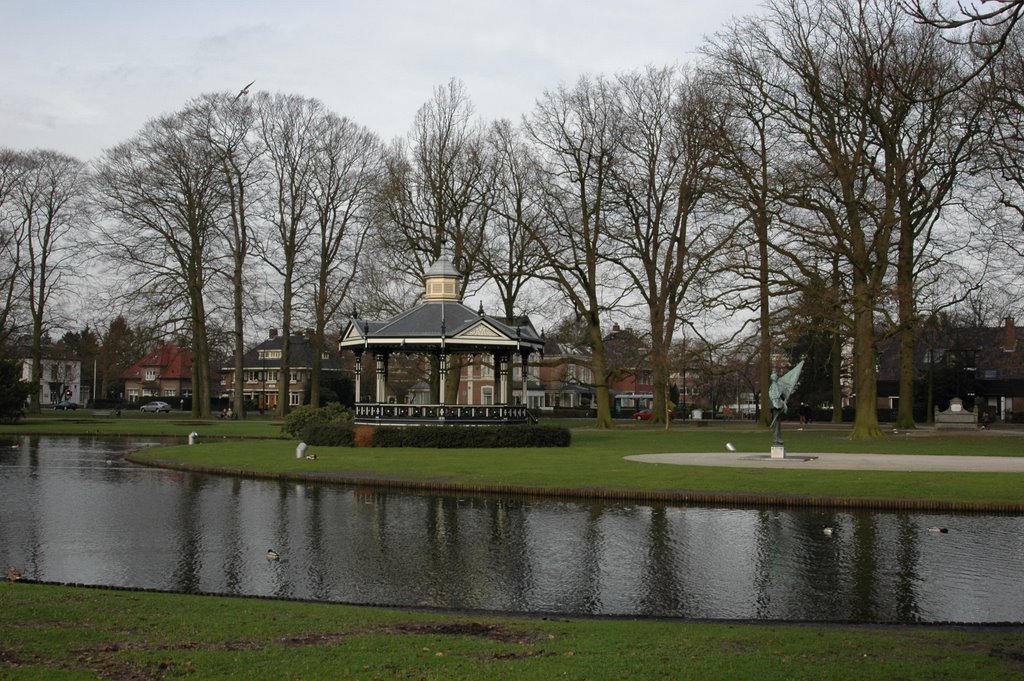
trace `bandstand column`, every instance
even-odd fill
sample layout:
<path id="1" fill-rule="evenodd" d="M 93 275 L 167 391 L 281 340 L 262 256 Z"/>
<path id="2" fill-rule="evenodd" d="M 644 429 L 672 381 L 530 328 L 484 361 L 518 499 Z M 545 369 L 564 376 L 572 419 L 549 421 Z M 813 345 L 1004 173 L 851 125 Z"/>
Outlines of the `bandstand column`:
<path id="1" fill-rule="evenodd" d="M 446 386 L 446 382 L 448 367 L 448 357 L 447 353 L 442 352 L 439 356 L 439 404 L 445 404 Z"/>
<path id="2" fill-rule="evenodd" d="M 378 404 L 382 404 L 386 402 L 388 358 L 388 354 L 384 352 L 375 353 L 376 367 L 376 400 Z"/>
<path id="3" fill-rule="evenodd" d="M 528 364 L 529 352 L 521 352 L 521 366 L 522 388 L 522 405 L 528 408 Z"/>
<path id="4" fill-rule="evenodd" d="M 508 379 L 508 356 L 506 355 L 495 353 L 493 357 L 494 365 L 494 405 L 501 405 L 506 403 L 505 394 L 505 389 Z"/>
<path id="5" fill-rule="evenodd" d="M 354 367 L 355 379 L 354 383 L 355 397 L 355 403 L 358 404 L 361 402 L 361 385 L 362 363 L 360 354 L 356 354 Z"/>

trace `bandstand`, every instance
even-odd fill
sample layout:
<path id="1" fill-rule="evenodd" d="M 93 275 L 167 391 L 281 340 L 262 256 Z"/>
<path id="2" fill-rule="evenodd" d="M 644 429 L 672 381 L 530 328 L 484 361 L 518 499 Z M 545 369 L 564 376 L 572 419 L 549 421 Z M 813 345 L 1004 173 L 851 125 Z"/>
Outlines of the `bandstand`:
<path id="1" fill-rule="evenodd" d="M 355 422 L 359 424 L 396 425 L 436 424 L 501 424 L 524 423 L 530 419 L 526 396 L 529 359 L 532 354 L 543 352 L 544 341 L 526 317 L 509 321 L 484 314 L 482 307 L 475 311 L 463 304 L 459 294 L 460 274 L 448 258 L 443 256 L 424 273 L 424 298 L 419 305 L 381 322 L 352 318 L 342 332 L 339 349 L 355 352 Z M 384 401 L 388 393 L 389 359 L 398 353 L 431 358 L 438 371 L 439 404 L 397 404 Z M 453 355 L 487 356 L 493 361 L 494 405 L 444 404 L 448 371 Z M 364 357 L 372 357 L 376 372 L 375 402 L 363 402 L 361 389 Z M 517 356 L 522 374 L 523 393 L 518 404 L 504 403 L 513 363 Z"/>

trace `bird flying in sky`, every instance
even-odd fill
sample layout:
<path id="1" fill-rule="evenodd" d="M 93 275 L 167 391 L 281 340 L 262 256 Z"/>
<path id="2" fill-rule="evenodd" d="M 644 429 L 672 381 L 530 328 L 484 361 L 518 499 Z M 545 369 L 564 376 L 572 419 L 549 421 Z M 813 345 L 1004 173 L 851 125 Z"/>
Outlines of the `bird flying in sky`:
<path id="1" fill-rule="evenodd" d="M 249 88 L 255 83 L 255 79 L 241 89 L 238 93 L 234 99 L 236 101 L 245 95 L 249 94 Z"/>

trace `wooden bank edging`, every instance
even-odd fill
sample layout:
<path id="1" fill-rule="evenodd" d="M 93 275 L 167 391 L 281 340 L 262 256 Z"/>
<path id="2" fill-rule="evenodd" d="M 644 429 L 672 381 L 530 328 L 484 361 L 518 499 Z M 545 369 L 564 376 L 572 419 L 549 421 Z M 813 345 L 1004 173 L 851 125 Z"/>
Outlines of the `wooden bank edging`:
<path id="1" fill-rule="evenodd" d="M 345 476 L 327 472 L 266 472 L 224 467 L 201 466 L 160 459 L 146 459 L 128 453 L 124 460 L 141 465 L 190 472 L 256 479 L 324 483 L 348 486 L 371 487 L 382 489 L 460 494 L 472 494 L 602 501 L 626 501 L 644 503 L 662 503 L 764 508 L 817 508 L 833 510 L 851 509 L 893 511 L 979 513 L 1018 515 L 1024 514 L 1024 502 L 977 502 L 911 499 L 890 499 L 682 490 L 638 490 L 588 487 L 574 488 L 518 485 L 474 484 L 441 481 Z"/>

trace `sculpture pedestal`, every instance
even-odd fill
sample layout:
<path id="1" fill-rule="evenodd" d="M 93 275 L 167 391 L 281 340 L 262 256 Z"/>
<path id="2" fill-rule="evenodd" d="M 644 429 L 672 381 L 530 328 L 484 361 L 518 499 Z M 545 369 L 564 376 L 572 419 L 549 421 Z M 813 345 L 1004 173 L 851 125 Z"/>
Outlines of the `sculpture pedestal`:
<path id="1" fill-rule="evenodd" d="M 785 459 L 785 449 L 783 445 L 773 445 L 771 448 L 771 453 L 770 455 L 772 459 Z"/>

